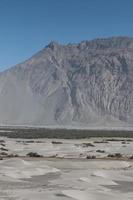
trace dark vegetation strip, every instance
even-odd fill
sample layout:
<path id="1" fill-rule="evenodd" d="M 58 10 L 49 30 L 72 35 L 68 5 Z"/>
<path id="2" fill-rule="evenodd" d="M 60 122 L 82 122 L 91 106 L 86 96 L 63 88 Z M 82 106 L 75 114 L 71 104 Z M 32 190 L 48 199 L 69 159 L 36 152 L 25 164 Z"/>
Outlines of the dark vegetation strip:
<path id="1" fill-rule="evenodd" d="M 27 139 L 46 138 L 51 138 L 68 139 L 77 139 L 95 137 L 122 137 L 133 138 L 133 131 L 121 130 L 93 130 L 69 129 L 57 129 L 39 128 L 0 128 L 1 132 L 0 131 L 0 136 L 5 136 L 11 138 L 23 138 Z M 7 131 L 12 131 L 10 132 L 5 132 Z"/>

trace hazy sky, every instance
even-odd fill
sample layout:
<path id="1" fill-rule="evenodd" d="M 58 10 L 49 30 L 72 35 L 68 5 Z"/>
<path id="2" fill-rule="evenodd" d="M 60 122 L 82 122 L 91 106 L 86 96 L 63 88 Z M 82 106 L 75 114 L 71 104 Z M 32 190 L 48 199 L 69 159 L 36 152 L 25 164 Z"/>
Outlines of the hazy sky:
<path id="1" fill-rule="evenodd" d="M 0 0 L 0 70 L 4 69 L 11 66 L 23 61 L 45 46 L 52 40 L 57 41 L 61 43 L 72 43 L 99 37 L 119 36 L 133 36 L 133 0 Z"/>

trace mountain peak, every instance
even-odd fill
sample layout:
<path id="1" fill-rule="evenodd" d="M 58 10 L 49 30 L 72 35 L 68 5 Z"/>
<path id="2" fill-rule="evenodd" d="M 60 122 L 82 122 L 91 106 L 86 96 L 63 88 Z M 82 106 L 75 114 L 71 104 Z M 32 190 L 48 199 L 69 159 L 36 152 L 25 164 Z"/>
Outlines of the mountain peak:
<path id="1" fill-rule="evenodd" d="M 49 48 L 53 50 L 57 49 L 60 45 L 59 43 L 55 41 L 51 41 L 47 46 Z"/>
<path id="2" fill-rule="evenodd" d="M 133 38 L 124 36 L 116 36 L 118 37 L 101 38 L 97 38 L 97 39 L 81 41 L 80 43 L 76 44 L 71 44 L 71 43 L 65 46 L 71 46 L 71 47 L 76 46 L 81 49 L 85 49 L 98 50 L 112 49 L 129 48 L 133 48 Z M 52 41 L 45 47 L 48 48 L 49 48 L 54 51 L 55 49 L 56 51 L 59 47 L 63 46 L 61 44 L 56 41 Z M 66 45 L 63 45 L 64 46 Z"/>

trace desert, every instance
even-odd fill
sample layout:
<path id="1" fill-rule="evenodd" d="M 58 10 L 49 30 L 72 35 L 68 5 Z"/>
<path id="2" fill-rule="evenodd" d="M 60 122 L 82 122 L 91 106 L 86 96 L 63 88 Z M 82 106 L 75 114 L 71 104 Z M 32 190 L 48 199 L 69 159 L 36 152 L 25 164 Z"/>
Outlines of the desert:
<path id="1" fill-rule="evenodd" d="M 119 200 L 117 199 L 129 200 L 133 198 L 133 194 L 132 190 L 133 184 L 133 159 L 132 155 L 133 149 L 133 138 L 111 137 L 112 138 L 102 137 L 104 138 L 95 137 L 76 139 L 45 138 L 28 139 L 20 138 L 11 138 L 0 136 L 0 143 L 0 200 L 42 200 L 46 199 L 53 200 L 65 200 L 69 199 L 84 200 Z"/>

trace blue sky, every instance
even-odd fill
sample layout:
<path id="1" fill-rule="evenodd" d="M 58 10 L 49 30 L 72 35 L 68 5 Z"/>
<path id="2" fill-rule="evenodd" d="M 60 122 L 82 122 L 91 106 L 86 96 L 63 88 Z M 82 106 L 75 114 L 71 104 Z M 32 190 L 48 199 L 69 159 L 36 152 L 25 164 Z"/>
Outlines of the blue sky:
<path id="1" fill-rule="evenodd" d="M 87 40 L 101 37 L 118 36 L 133 36 L 133 0 L 0 0 L 0 70 L 3 70 L 14 65 L 23 61 L 31 56 L 38 51 L 43 48 L 52 40 L 57 41 L 61 43 L 72 43 L 79 42 L 83 40 Z"/>

